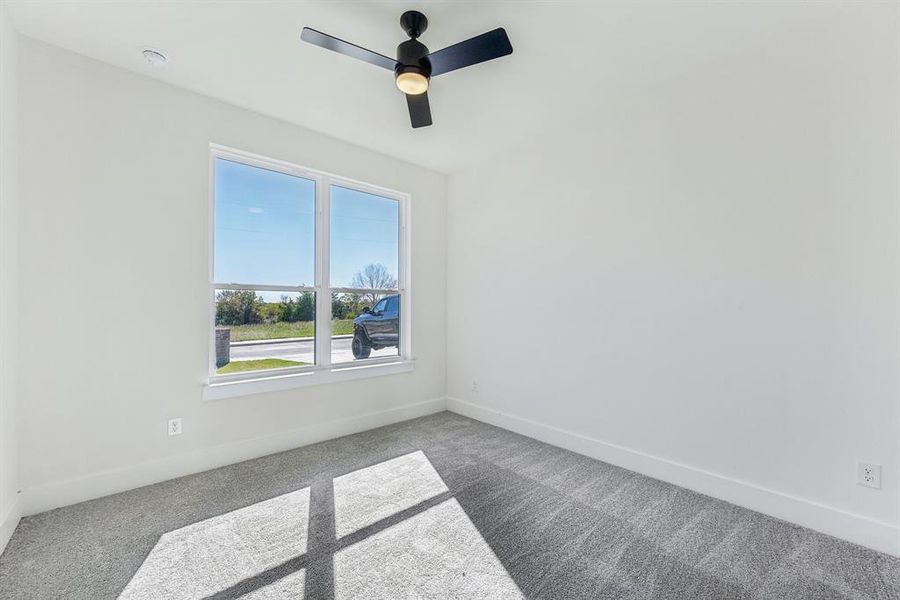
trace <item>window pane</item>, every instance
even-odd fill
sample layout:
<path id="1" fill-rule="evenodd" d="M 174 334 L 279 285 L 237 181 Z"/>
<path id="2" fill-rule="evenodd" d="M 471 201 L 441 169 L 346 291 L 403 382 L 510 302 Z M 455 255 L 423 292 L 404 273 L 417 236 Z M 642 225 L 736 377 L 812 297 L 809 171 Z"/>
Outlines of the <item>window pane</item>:
<path id="1" fill-rule="evenodd" d="M 363 359 L 396 356 L 400 354 L 400 297 L 396 294 L 388 295 L 373 293 L 349 294 L 333 294 L 332 301 L 332 354 L 331 359 L 333 364 L 345 363 Z"/>
<path id="2" fill-rule="evenodd" d="M 399 259 L 399 201 L 337 186 L 330 186 L 331 206 L 330 233 L 331 240 L 330 265 L 330 282 L 332 287 L 355 288 L 398 289 Z"/>
<path id="3" fill-rule="evenodd" d="M 315 181 L 217 158 L 215 164 L 215 282 L 269 285 L 311 286 L 315 284 Z"/>
<path id="4" fill-rule="evenodd" d="M 246 290 L 216 290 L 216 374 L 222 374 L 312 365 L 315 361 L 315 294 L 311 292 L 293 293 Z"/>

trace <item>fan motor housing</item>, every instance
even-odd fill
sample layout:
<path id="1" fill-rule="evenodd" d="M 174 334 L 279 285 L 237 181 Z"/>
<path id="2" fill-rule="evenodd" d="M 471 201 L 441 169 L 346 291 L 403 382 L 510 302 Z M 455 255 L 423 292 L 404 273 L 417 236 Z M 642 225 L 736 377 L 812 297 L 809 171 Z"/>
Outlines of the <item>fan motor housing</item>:
<path id="1" fill-rule="evenodd" d="M 431 75 L 431 64 L 428 58 L 429 51 L 427 47 L 416 39 L 410 39 L 400 44 L 397 49 L 397 61 L 396 74 L 407 72 L 417 72 L 429 79 Z"/>

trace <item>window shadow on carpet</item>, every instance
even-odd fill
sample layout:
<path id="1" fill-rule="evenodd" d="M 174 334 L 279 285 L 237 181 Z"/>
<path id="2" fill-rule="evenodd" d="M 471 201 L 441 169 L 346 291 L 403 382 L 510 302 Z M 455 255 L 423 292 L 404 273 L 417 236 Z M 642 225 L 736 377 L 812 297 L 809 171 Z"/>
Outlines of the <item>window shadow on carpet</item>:
<path id="1" fill-rule="evenodd" d="M 438 598 L 459 597 L 523 598 L 521 592 L 423 452 L 417 451 L 335 477 L 323 474 L 312 481 L 310 486 L 166 533 L 159 540 L 119 597 L 123 600 L 201 598 L 207 600 L 280 598 L 337 599 L 395 599 L 409 596 Z"/>

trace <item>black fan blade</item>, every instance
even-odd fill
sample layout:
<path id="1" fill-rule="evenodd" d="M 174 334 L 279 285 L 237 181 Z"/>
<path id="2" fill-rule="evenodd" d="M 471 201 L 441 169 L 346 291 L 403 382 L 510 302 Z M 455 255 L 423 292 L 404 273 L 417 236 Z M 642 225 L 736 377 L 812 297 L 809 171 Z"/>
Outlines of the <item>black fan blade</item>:
<path id="1" fill-rule="evenodd" d="M 393 71 L 397 63 L 396 60 L 329 35 L 307 27 L 302 29 L 301 40 L 369 63 Z"/>
<path id="2" fill-rule="evenodd" d="M 513 50 L 505 29 L 499 28 L 434 52 L 428 55 L 432 69 L 431 76 L 437 76 L 455 70 L 511 54 Z"/>
<path id="3" fill-rule="evenodd" d="M 417 128 L 432 125 L 432 120 L 427 92 L 416 95 L 406 95 L 412 128 Z"/>

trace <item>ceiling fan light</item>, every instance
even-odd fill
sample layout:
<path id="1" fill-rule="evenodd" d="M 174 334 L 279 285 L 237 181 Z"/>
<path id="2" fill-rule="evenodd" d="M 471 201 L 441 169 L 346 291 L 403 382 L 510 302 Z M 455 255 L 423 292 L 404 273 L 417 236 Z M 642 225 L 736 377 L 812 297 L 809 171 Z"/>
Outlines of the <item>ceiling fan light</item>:
<path id="1" fill-rule="evenodd" d="M 396 78 L 396 85 L 404 94 L 413 95 L 423 94 L 427 91 L 429 83 L 428 78 L 418 72 L 406 71 L 408 72 L 399 73 Z"/>

